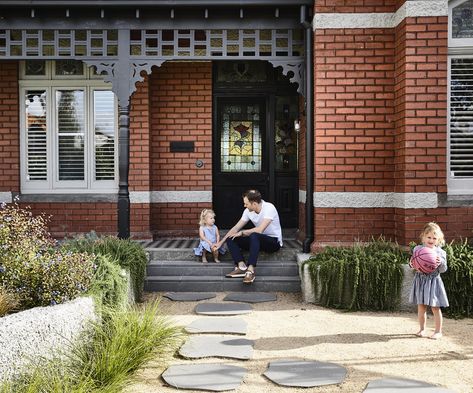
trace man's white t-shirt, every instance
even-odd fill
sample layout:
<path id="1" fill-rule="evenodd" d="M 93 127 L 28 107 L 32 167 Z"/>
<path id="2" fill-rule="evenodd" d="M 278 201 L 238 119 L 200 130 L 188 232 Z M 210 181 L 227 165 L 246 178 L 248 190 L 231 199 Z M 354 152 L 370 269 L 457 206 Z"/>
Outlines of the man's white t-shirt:
<path id="1" fill-rule="evenodd" d="M 259 214 L 253 211 L 250 212 L 246 207 L 243 213 L 241 219 L 247 222 L 250 221 L 257 227 L 265 219 L 271 220 L 270 224 L 266 228 L 263 232 L 263 234 L 273 237 L 277 238 L 281 246 L 283 245 L 282 238 L 282 233 L 279 216 L 277 211 L 275 207 L 272 203 L 266 202 L 262 199 L 262 208 Z"/>

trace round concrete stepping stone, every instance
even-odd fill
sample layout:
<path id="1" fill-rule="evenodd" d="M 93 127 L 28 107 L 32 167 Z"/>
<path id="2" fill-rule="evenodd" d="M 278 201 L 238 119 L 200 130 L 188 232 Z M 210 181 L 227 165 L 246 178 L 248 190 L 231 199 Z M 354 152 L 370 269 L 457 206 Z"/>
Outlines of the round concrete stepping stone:
<path id="1" fill-rule="evenodd" d="M 232 390 L 237 388 L 241 383 L 247 371 L 245 368 L 230 365 L 220 364 L 195 364 L 191 365 L 175 365 L 168 368 L 162 375 L 166 383 L 178 389 L 189 389 L 198 390 L 219 391 Z"/>
<path id="2" fill-rule="evenodd" d="M 191 336 L 179 350 L 180 355 L 186 358 L 220 357 L 246 360 L 251 358 L 253 354 L 253 348 L 254 342 L 251 340 L 229 336 Z"/>
<path id="3" fill-rule="evenodd" d="M 216 293 L 204 292 L 168 292 L 163 295 L 163 296 L 171 300 L 176 301 L 197 301 L 202 300 L 211 299 L 216 297 Z"/>
<path id="4" fill-rule="evenodd" d="M 242 319 L 238 318 L 224 317 L 208 317 L 200 319 L 194 321 L 184 329 L 189 333 L 197 334 L 200 333 L 211 333 L 234 334 L 241 334 L 243 335 L 247 333 L 247 322 Z"/>
<path id="5" fill-rule="evenodd" d="M 230 303 L 204 303 L 196 305 L 195 311 L 197 314 L 208 315 L 238 315 L 250 313 L 252 311 L 252 307 L 248 304 Z"/>
<path id="6" fill-rule="evenodd" d="M 232 301 L 252 303 L 268 302 L 277 300 L 277 296 L 275 294 L 260 292 L 238 292 L 234 293 L 230 293 L 222 300 L 227 301 Z"/>
<path id="7" fill-rule="evenodd" d="M 264 374 L 267 378 L 279 385 L 297 387 L 313 387 L 341 383 L 345 378 L 347 371 L 344 367 L 333 363 L 329 363 L 314 361 L 307 361 L 299 360 L 285 359 L 277 361 L 270 362 L 267 370 Z"/>
<path id="8" fill-rule="evenodd" d="M 398 392 L 407 393 L 454 393 L 454 391 L 449 389 L 441 388 L 431 384 L 424 382 L 415 380 L 396 378 L 385 378 L 387 379 L 382 379 L 371 381 L 363 392 L 374 393 L 400 393 Z"/>

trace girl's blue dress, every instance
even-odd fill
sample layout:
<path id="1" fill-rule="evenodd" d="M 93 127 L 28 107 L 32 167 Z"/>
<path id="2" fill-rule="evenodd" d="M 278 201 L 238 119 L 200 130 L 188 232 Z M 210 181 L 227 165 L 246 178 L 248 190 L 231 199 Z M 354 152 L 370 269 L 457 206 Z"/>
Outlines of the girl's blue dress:
<path id="1" fill-rule="evenodd" d="M 212 227 L 202 226 L 205 238 L 209 240 L 212 244 L 217 242 L 217 228 L 214 224 Z M 206 241 L 200 240 L 198 247 L 194 248 L 194 252 L 196 256 L 202 256 L 202 255 L 204 248 L 207 252 L 212 253 L 210 246 Z M 226 250 L 222 247 L 221 246 L 218 250 L 220 254 L 225 254 Z"/>
<path id="2" fill-rule="evenodd" d="M 427 305 L 433 307 L 448 307 L 449 303 L 443 282 L 439 274 L 447 270 L 446 252 L 439 247 L 434 247 L 441 262 L 438 268 L 430 274 L 426 274 L 416 271 L 410 293 L 409 300 L 410 303 Z M 417 248 L 423 246 L 416 246 L 413 251 Z"/>

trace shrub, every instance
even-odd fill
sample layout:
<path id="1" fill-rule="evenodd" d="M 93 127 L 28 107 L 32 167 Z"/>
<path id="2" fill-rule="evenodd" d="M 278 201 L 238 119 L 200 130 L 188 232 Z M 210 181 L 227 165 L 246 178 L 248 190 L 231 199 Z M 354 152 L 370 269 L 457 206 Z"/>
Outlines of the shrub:
<path id="1" fill-rule="evenodd" d="M 102 255 L 98 255 L 95 259 L 96 268 L 91 286 L 88 292 L 91 294 L 98 300 L 101 305 L 108 307 L 122 307 L 127 304 L 127 281 L 123 270 L 116 262 L 111 260 L 108 256 Z"/>
<path id="2" fill-rule="evenodd" d="M 465 240 L 459 242 L 455 242 L 445 245 L 444 249 L 447 254 L 447 259 L 448 271 L 442 274 L 442 279 L 444 283 L 449 301 L 450 306 L 444 310 L 447 315 L 455 318 L 462 317 L 473 317 L 473 246 Z"/>
<path id="3" fill-rule="evenodd" d="M 164 317 L 158 313 L 159 302 L 155 302 L 145 305 L 142 310 L 136 308 L 117 310 L 109 309 L 104 313 L 102 322 L 93 322 L 87 336 L 83 339 L 71 344 L 70 348 L 55 359 L 46 363 L 42 362 L 36 367 L 30 367 L 31 372 L 21 376 L 15 380 L 0 384 L 0 393 L 36 393 L 41 392 L 50 393 L 54 392 L 61 393 L 116 393 L 121 392 L 131 379 L 136 370 L 152 359 L 157 358 L 164 363 L 182 341 L 183 335 L 181 329 L 173 325 Z"/>
<path id="4" fill-rule="evenodd" d="M 2 250 L 0 257 L 0 285 L 18 296 L 22 308 L 62 303 L 78 296 L 87 290 L 90 285 L 93 274 L 93 257 L 87 254 L 75 253 L 54 249 L 55 242 L 46 230 L 46 220 L 44 216 L 33 216 L 29 208 L 21 208 L 16 204 L 2 206 L 0 213 L 0 246 Z"/>
<path id="5" fill-rule="evenodd" d="M 91 376 L 97 388 L 105 388 L 109 386 L 124 386 L 132 374 L 150 360 L 157 358 L 163 360 L 174 352 L 181 341 L 183 336 L 181 329 L 174 326 L 163 316 L 158 314 L 159 300 L 145 305 L 142 309 L 132 308 L 125 310 L 111 310 L 104 314 L 104 319 L 102 323 L 93 323 L 93 338 L 88 345 L 82 345 L 73 349 L 71 357 L 74 369 L 80 369 L 83 374 Z"/>
<path id="6" fill-rule="evenodd" d="M 1 317 L 17 309 L 19 305 L 19 299 L 16 295 L 12 293 L 7 291 L 4 287 L 0 286 L 0 317 Z"/>
<path id="7" fill-rule="evenodd" d="M 403 250 L 397 245 L 380 238 L 365 244 L 357 244 L 351 247 L 328 247 L 305 262 L 308 266 L 315 290 L 318 295 L 320 304 L 327 307 L 340 308 L 350 310 L 396 310 L 399 306 L 403 275 L 403 265 L 407 263 L 409 257 L 407 252 Z"/>
<path id="8" fill-rule="evenodd" d="M 140 301 L 142 295 L 148 258 L 144 248 L 138 243 L 129 239 L 121 239 L 111 236 L 98 237 L 93 233 L 85 237 L 73 239 L 64 243 L 63 247 L 78 252 L 86 252 L 97 255 L 105 255 L 117 263 L 123 268 L 130 272 L 135 298 Z"/>

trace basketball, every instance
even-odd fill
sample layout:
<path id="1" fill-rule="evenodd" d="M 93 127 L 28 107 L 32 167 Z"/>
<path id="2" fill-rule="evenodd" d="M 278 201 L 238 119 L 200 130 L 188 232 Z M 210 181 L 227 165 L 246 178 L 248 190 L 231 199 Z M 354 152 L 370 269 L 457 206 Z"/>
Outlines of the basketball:
<path id="1" fill-rule="evenodd" d="M 410 262 L 411 267 L 418 271 L 422 273 L 428 274 L 432 272 L 437 269 L 440 264 L 440 261 L 437 261 L 437 255 L 436 250 L 428 247 L 420 247 L 414 251 L 413 255 Z"/>

